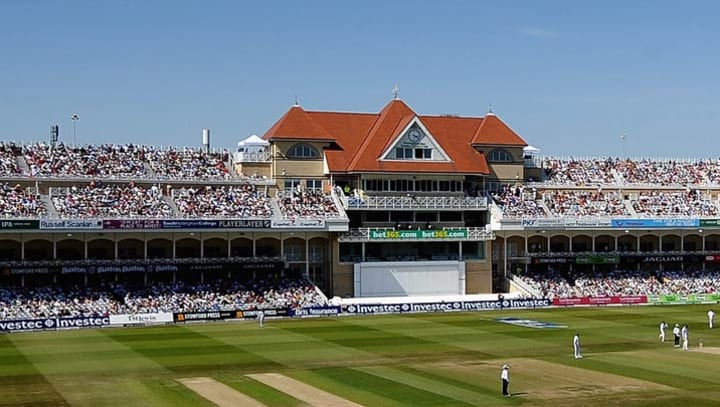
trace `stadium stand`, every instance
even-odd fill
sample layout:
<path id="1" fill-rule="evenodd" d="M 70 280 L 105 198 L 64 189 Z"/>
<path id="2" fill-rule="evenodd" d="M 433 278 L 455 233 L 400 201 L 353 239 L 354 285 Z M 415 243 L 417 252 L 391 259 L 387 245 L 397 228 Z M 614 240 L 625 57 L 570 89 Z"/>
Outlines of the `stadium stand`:
<path id="1" fill-rule="evenodd" d="M 225 280 L 219 280 L 198 284 L 180 282 L 174 283 L 156 283 L 151 285 L 132 286 L 119 283 L 111 283 L 96 287 L 82 286 L 62 287 L 57 285 L 33 287 L 0 287 L 0 319 L 27 319 L 69 316 L 102 316 L 131 313 L 170 312 L 197 312 L 227 310 L 242 310 L 272 308 L 288 308 L 327 305 L 328 301 L 324 294 L 308 281 L 303 279 L 282 278 L 241 282 Z"/>
<path id="2" fill-rule="evenodd" d="M 5 182 L 0 189 L 0 212 L 4 218 L 34 218 L 43 216 L 47 211 L 41 198 L 36 193 L 28 191 L 29 190 L 18 185 L 12 186 Z"/>
<path id="3" fill-rule="evenodd" d="M 52 196 L 52 201 L 59 218 L 88 218 L 111 217 L 119 218 L 130 217 L 168 217 L 173 215 L 172 209 L 163 198 L 161 189 L 155 185 L 149 188 L 137 185 L 133 182 L 124 185 L 114 184 L 105 184 L 100 181 L 93 181 L 85 186 L 73 186 L 59 191 L 65 192 L 58 196 Z"/>
<path id="4" fill-rule="evenodd" d="M 651 271 L 617 270 L 606 272 L 576 272 L 563 274 L 553 270 L 515 276 L 545 297 L 552 298 L 622 296 L 673 294 L 716 293 L 720 284 L 720 272 L 716 271 L 695 270 L 681 271 Z"/>
<path id="5" fill-rule="evenodd" d="M 0 142 L 0 176 L 4 177 L 13 176 L 21 174 L 21 171 L 18 165 L 17 160 L 17 148 L 14 143 L 8 142 Z"/>
<path id="6" fill-rule="evenodd" d="M 145 175 L 145 148 L 129 145 L 101 145 L 97 146 L 89 145 L 78 147 L 69 147 L 61 143 L 54 146 L 43 143 L 36 143 L 23 147 L 23 155 L 32 177 L 110 178 L 124 178 L 141 177 Z"/>
<path id="7" fill-rule="evenodd" d="M 296 219 L 300 218 L 304 219 L 317 218 L 333 218 L 339 216 L 339 211 L 331 196 L 318 191 L 310 190 L 299 190 L 301 191 L 284 192 L 278 193 L 278 202 L 282 216 L 287 219 Z"/>
<path id="8" fill-rule="evenodd" d="M 190 149 L 178 149 L 170 148 L 164 150 L 158 149 L 154 149 L 146 151 L 146 158 L 149 163 L 156 178 L 161 179 L 190 179 L 213 180 L 229 180 L 232 176 L 230 170 L 224 165 L 229 153 L 225 152 L 221 153 L 209 153 L 202 150 Z"/>
<path id="9" fill-rule="evenodd" d="M 228 217 L 251 218 L 268 218 L 272 216 L 272 209 L 269 198 L 264 194 L 258 191 L 254 185 L 247 184 L 239 186 L 224 186 L 218 187 L 208 186 L 195 188 L 191 187 L 184 187 L 173 190 L 173 197 L 178 210 L 184 217 Z"/>

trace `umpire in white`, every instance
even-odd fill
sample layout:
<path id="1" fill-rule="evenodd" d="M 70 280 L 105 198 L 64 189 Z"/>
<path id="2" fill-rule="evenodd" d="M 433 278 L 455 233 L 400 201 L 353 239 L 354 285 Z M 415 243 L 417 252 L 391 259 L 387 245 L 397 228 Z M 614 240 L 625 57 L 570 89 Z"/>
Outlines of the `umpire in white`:
<path id="1" fill-rule="evenodd" d="M 504 397 L 508 397 L 511 395 L 508 391 L 509 381 L 509 366 L 505 363 L 502 368 L 501 376 L 502 384 L 502 393 Z"/>

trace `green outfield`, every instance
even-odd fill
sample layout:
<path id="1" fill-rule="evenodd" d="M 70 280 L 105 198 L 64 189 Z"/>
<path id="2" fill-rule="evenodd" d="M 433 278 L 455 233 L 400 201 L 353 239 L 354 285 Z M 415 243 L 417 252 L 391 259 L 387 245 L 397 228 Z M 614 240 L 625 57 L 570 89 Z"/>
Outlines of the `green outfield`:
<path id="1" fill-rule="evenodd" d="M 720 328 L 707 329 L 706 306 L 656 307 L 583 308 L 493 312 L 424 314 L 269 321 L 264 329 L 250 322 L 193 324 L 158 327 L 64 331 L 0 335 L 0 406 L 97 406 L 202 406 L 243 404 L 232 398 L 246 396 L 265 406 L 294 406 L 314 403 L 305 397 L 339 397 L 328 405 L 401 406 L 667 406 L 690 405 L 694 407 L 718 405 L 720 396 Z M 673 348 L 669 331 L 667 343 L 658 343 L 658 324 L 663 319 L 670 323 L 689 323 L 691 351 L 686 352 Z M 513 317 L 566 325 L 567 328 L 537 329 L 496 322 L 500 317 Z M 504 363 L 510 364 L 512 398 L 501 398 L 499 374 Z M 574 360 L 570 342 L 576 331 L 581 334 L 585 359 Z M 203 389 L 226 400 L 212 402 L 200 395 Z M 703 350 L 697 347 L 702 338 Z"/>

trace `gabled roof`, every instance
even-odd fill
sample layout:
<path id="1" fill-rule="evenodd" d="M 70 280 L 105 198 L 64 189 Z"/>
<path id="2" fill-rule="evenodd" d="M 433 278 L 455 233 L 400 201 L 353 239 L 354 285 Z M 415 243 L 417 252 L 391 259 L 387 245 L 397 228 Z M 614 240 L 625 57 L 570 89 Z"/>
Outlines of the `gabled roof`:
<path id="1" fill-rule="evenodd" d="M 472 144 L 490 145 L 528 146 L 528 144 L 515 132 L 494 114 L 490 113 L 487 114 L 478 128 L 472 140 Z"/>
<path id="2" fill-rule="evenodd" d="M 417 115 L 404 102 L 398 99 L 394 99 L 381 111 L 377 119 L 360 147 L 347 167 L 346 171 L 367 171 L 377 165 L 378 159 L 393 140 L 399 136 L 399 132 Z"/>
<path id="3" fill-rule="evenodd" d="M 293 140 L 334 141 L 334 137 L 325 129 L 310 118 L 307 112 L 297 105 L 295 105 L 282 117 L 263 135 L 263 139 L 270 140 L 288 139 Z"/>
<path id="4" fill-rule="evenodd" d="M 484 154 L 477 151 L 472 145 L 488 145 L 527 146 L 526 142 L 496 116 L 489 114 L 485 118 L 448 116 L 418 116 L 403 100 L 393 99 L 378 114 L 306 111 L 295 105 L 267 131 L 263 138 L 270 141 L 287 140 L 302 140 L 334 143 L 324 151 L 329 170 L 334 173 L 361 172 L 393 172 L 456 173 L 486 175 L 490 173 Z M 400 160 L 380 160 L 383 155 L 413 120 L 420 121 L 434 139 L 449 156 L 450 161 Z"/>

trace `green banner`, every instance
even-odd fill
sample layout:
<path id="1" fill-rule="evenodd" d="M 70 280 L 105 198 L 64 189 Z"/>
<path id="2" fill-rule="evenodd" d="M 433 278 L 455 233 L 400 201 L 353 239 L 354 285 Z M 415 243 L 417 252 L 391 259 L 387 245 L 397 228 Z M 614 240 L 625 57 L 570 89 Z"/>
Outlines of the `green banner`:
<path id="1" fill-rule="evenodd" d="M 39 229 L 39 220 L 2 220 L 0 223 L 0 229 Z"/>
<path id="2" fill-rule="evenodd" d="M 648 302 L 649 304 L 660 305 L 675 305 L 698 304 L 711 304 L 720 302 L 720 294 L 690 294 L 686 295 L 674 294 L 668 294 L 664 295 L 653 295 L 647 296 Z"/>
<path id="3" fill-rule="evenodd" d="M 468 233 L 467 229 L 441 229 L 437 230 L 370 230 L 370 240 L 411 240 L 434 239 L 464 239 L 468 237 Z"/>
<path id="4" fill-rule="evenodd" d="M 699 226 L 704 227 L 720 227 L 720 219 L 700 219 L 699 222 Z"/>
<path id="5" fill-rule="evenodd" d="M 597 256 L 592 256 L 576 257 L 576 264 L 615 264 L 619 263 L 619 255 L 599 255 Z"/>

